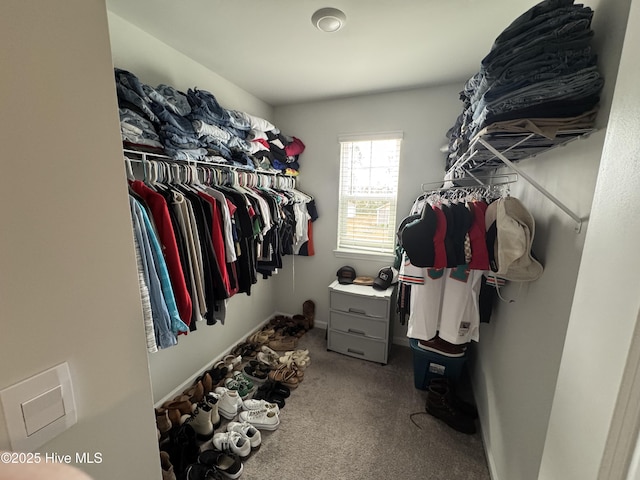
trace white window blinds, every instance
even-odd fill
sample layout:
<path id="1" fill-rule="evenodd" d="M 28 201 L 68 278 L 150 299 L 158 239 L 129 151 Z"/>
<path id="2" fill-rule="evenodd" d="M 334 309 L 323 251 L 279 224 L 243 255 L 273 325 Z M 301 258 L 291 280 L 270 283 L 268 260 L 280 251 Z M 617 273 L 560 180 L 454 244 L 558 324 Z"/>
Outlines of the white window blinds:
<path id="1" fill-rule="evenodd" d="M 337 251 L 347 251 L 376 254 L 393 254 L 395 246 L 395 231 L 398 178 L 402 132 L 340 137 L 341 152 L 340 161 L 340 178 Z"/>

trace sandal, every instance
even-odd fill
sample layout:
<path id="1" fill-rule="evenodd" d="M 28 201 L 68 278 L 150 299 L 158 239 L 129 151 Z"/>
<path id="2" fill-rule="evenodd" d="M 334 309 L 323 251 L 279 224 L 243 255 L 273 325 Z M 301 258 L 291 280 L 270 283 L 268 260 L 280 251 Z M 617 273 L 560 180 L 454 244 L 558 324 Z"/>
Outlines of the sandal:
<path id="1" fill-rule="evenodd" d="M 270 334 L 266 332 L 260 331 L 259 331 L 250 335 L 246 340 L 248 343 L 265 344 L 270 340 Z"/>
<path id="2" fill-rule="evenodd" d="M 239 355 L 236 355 L 231 354 L 224 356 L 222 361 L 223 361 L 227 368 L 227 373 L 233 371 L 237 365 L 239 365 L 242 361 L 242 357 Z"/>
<path id="3" fill-rule="evenodd" d="M 268 343 L 268 345 L 271 349 L 281 351 L 294 350 L 297 346 L 298 338 L 291 336 L 287 336 L 283 337 L 277 338 Z"/>
<path id="4" fill-rule="evenodd" d="M 282 365 L 275 370 L 274 370 L 269 373 L 269 378 L 275 382 L 279 382 L 283 385 L 291 389 L 298 388 L 299 380 L 294 370 L 290 368 L 285 365 Z"/>
<path id="5" fill-rule="evenodd" d="M 287 353 L 279 358 L 279 363 L 289 366 L 290 368 L 294 368 L 299 371 L 298 376 L 303 377 L 304 376 L 303 371 L 307 366 L 307 362 L 302 357 L 294 355 L 294 352 L 285 352 Z"/>
<path id="6" fill-rule="evenodd" d="M 212 381 L 212 388 L 221 383 L 228 373 L 228 369 L 223 361 L 219 361 L 214 364 L 212 368 L 207 372 L 210 376 Z"/>
<path id="7" fill-rule="evenodd" d="M 248 377 L 257 382 L 262 382 L 266 380 L 268 376 L 268 373 L 271 369 L 267 365 L 260 362 L 256 360 L 252 360 L 244 367 L 243 371 L 244 375 Z"/>
<path id="8" fill-rule="evenodd" d="M 278 359 L 279 358 L 277 354 L 273 355 L 268 353 L 262 352 L 257 353 L 257 360 L 267 366 L 271 369 L 275 369 L 279 366 Z"/>
<path id="9" fill-rule="evenodd" d="M 254 358 L 256 355 L 258 347 L 259 349 L 259 344 L 256 342 L 251 342 L 247 341 L 242 343 L 235 346 L 231 352 L 232 355 L 240 356 L 244 358 Z"/>
<path id="10" fill-rule="evenodd" d="M 283 326 L 288 322 L 292 321 L 291 317 L 284 316 L 282 315 L 278 315 L 269 321 L 266 328 L 278 328 Z"/>

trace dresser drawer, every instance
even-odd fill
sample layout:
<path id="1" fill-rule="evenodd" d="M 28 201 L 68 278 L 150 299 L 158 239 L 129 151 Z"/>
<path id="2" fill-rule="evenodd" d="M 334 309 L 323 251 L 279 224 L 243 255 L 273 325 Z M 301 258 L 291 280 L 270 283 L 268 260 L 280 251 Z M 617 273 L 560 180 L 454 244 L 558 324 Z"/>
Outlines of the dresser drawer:
<path id="1" fill-rule="evenodd" d="M 387 343 L 384 341 L 366 338 L 361 336 L 353 335 L 333 330 L 328 330 L 328 340 L 327 349 L 354 357 L 386 364 L 387 362 Z"/>
<path id="2" fill-rule="evenodd" d="M 330 311 L 329 324 L 329 329 L 364 337 L 375 338 L 381 340 L 386 340 L 388 335 L 389 324 L 387 320 L 382 319 L 378 319 L 334 311 Z"/>
<path id="3" fill-rule="evenodd" d="M 330 308 L 334 310 L 363 315 L 370 317 L 380 318 L 384 319 L 388 318 L 389 312 L 389 302 L 383 298 L 368 297 L 349 294 L 335 291 L 330 291 Z"/>

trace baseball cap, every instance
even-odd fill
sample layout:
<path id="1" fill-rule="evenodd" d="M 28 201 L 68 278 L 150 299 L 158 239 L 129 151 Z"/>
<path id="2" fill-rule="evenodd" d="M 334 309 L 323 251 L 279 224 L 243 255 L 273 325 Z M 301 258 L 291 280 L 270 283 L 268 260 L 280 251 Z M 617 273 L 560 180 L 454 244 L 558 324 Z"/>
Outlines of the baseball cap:
<path id="1" fill-rule="evenodd" d="M 352 284 L 356 277 L 357 277 L 356 272 L 354 268 L 350 266 L 342 266 L 337 272 L 338 282 L 341 284 Z"/>
<path id="2" fill-rule="evenodd" d="M 436 214 L 428 204 L 424 207 L 420 218 L 406 225 L 402 231 L 400 237 L 400 242 L 412 264 L 419 267 L 432 267 L 434 263 L 435 252 L 433 239 L 436 230 L 437 220 Z"/>
<path id="3" fill-rule="evenodd" d="M 373 288 L 380 290 L 386 290 L 389 286 L 398 281 L 398 271 L 391 267 L 384 267 L 378 272 L 378 276 L 374 279 L 373 284 Z"/>

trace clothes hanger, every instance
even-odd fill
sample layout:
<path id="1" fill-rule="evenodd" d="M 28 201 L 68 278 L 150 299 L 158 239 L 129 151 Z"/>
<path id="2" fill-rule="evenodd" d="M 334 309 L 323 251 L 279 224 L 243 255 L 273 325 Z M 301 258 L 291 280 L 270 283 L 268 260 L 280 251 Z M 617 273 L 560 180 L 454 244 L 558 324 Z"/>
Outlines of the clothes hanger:
<path id="1" fill-rule="evenodd" d="M 127 180 L 131 181 L 135 181 L 135 175 L 134 175 L 132 166 L 131 159 L 125 155 L 124 157 L 125 163 Z"/>

